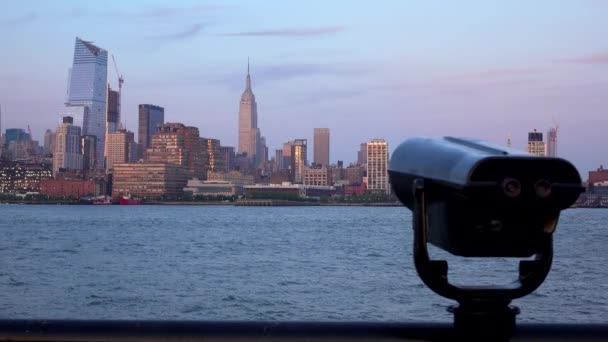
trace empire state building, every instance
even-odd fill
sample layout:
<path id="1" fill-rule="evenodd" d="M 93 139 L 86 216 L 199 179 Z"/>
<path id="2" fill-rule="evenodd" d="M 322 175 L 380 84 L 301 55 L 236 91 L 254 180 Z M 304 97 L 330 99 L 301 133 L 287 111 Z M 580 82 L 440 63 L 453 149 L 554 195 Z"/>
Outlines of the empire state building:
<path id="1" fill-rule="evenodd" d="M 248 160 L 256 167 L 260 162 L 259 157 L 261 157 L 261 137 L 260 130 L 257 125 L 257 121 L 258 117 L 257 112 L 257 104 L 251 88 L 251 80 L 249 72 L 249 62 L 248 64 L 246 82 L 246 87 L 241 97 L 239 110 L 238 137 L 238 153 L 247 153 Z"/>

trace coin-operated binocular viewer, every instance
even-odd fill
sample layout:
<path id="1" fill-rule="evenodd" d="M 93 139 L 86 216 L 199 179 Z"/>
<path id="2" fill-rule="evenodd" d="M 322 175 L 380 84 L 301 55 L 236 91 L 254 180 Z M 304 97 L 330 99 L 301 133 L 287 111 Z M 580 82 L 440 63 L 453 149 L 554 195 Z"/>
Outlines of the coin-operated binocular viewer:
<path id="1" fill-rule="evenodd" d="M 475 140 L 446 137 L 441 139 L 414 138 L 400 144 L 392 155 L 388 172 L 394 192 L 403 204 L 413 211 L 414 249 L 414 261 L 418 274 L 426 285 L 440 295 L 457 301 L 459 305 L 449 308 L 454 315 L 455 329 L 465 335 L 509 338 L 515 326 L 515 317 L 519 312 L 517 308 L 509 305 L 511 300 L 525 296 L 540 286 L 550 270 L 553 255 L 552 235 L 556 228 L 560 211 L 571 206 L 583 190 L 579 174 L 571 163 L 560 158 L 539 157 Z M 519 274 L 516 284 L 507 287 L 457 286 L 448 281 L 448 263 L 444 260 L 431 260 L 427 248 L 428 242 L 459 257 L 505 257 L 528 258 L 519 262 Z"/>

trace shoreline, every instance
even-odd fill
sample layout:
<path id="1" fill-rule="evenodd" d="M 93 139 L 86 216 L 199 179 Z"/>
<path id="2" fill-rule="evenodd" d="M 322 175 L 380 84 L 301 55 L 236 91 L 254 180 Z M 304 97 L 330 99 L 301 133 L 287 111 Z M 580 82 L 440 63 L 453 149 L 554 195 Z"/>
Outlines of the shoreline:
<path id="1" fill-rule="evenodd" d="M 285 207 L 304 206 L 308 207 L 312 206 L 333 207 L 399 207 L 403 206 L 402 204 L 397 202 L 357 203 L 331 203 L 309 202 L 292 201 L 276 202 L 266 206 L 281 207 Z M 206 201 L 197 202 L 187 201 L 167 201 L 165 202 L 151 202 L 139 204 L 149 206 L 155 205 L 172 206 L 257 206 L 255 205 L 243 205 L 236 202 Z M 95 206 L 120 205 L 116 204 L 97 205 L 89 203 L 70 202 L 60 201 L 1 201 L 0 205 L 8 204 L 23 205 L 54 205 Z"/>

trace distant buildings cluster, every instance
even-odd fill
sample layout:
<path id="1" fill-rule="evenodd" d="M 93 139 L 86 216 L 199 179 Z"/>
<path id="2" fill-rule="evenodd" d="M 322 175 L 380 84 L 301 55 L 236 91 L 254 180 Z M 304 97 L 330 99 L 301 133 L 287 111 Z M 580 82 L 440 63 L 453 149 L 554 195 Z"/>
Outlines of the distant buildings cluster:
<path id="1" fill-rule="evenodd" d="M 123 78 L 119 75 L 119 91 L 112 90 L 107 81 L 108 52 L 90 42 L 76 38 L 73 62 L 68 74 L 69 79 L 61 123 L 53 130 L 45 130 L 43 146 L 33 139 L 29 129 L 9 128 L 0 138 L 0 192 L 41 192 L 55 197 L 105 195 L 116 197 L 129 195 L 152 199 L 181 199 L 187 196 L 257 196 L 261 194 L 294 195 L 309 197 L 362 195 L 367 193 L 390 194 L 390 186 L 387 172 L 389 157 L 388 143 L 380 138 L 361 143 L 356 162 L 346 166 L 342 160 L 332 165 L 330 158 L 330 128 L 314 128 L 312 156 L 308 156 L 308 139 L 296 138 L 286 142 L 271 155 L 258 123 L 257 101 L 253 91 L 248 64 L 244 90 L 240 98 L 238 114 L 238 147 L 223 146 L 218 138 L 201 137 L 198 128 L 175 122 L 166 122 L 164 107 L 151 104 L 140 104 L 138 110 L 138 136 L 121 125 L 121 93 Z M 557 153 L 557 126 L 548 130 L 546 143 L 541 132 L 533 131 L 528 134 L 527 152 L 537 155 L 555 157 Z M 602 168 L 597 174 L 605 174 Z"/>
<path id="2" fill-rule="evenodd" d="M 53 130 L 47 130 L 44 135 L 44 147 L 32 140 L 31 132 L 20 129 L 8 129 L 3 137 L 2 162 L 3 168 L 0 172 L 0 184 L 2 192 L 27 192 L 38 191 L 54 197 L 110 195 L 116 197 L 128 195 L 152 199 L 180 199 L 186 196 L 229 196 L 267 193 L 280 194 L 285 193 L 306 196 L 360 195 L 370 191 L 385 194 L 389 193 L 387 172 L 388 162 L 388 145 L 383 139 L 375 139 L 361 145 L 357 162 L 345 167 L 342 161 L 330 165 L 330 128 L 315 128 L 313 132 L 313 155 L 309 156 L 307 139 L 297 138 L 286 142 L 271 155 L 258 123 L 257 101 L 254 94 L 248 64 L 244 90 L 241 96 L 238 114 L 238 147 L 222 146 L 220 140 L 209 137 L 201 137 L 198 128 L 175 122 L 166 122 L 164 107 L 151 104 L 139 104 L 138 136 L 121 126 L 121 101 L 123 78 L 119 74 L 119 90 L 113 90 L 107 82 L 108 52 L 90 42 L 76 37 L 73 62 L 68 74 L 68 83 L 61 123 Z M 9 171 L 13 165 L 20 165 L 17 171 Z M 14 182 L 20 177 L 26 180 Z"/>

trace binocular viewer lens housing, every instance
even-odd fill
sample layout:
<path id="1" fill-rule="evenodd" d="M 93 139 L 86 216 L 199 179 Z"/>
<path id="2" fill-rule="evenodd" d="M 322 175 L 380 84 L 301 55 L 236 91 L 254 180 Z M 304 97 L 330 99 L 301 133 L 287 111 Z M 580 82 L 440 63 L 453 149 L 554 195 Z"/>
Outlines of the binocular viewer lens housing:
<path id="1" fill-rule="evenodd" d="M 583 190 L 580 177 L 575 167 L 567 161 L 559 158 L 540 157 L 476 140 L 447 137 L 439 139 L 413 138 L 399 145 L 392 155 L 388 172 L 393 190 L 402 203 L 412 211 L 417 204 L 414 195 L 416 181 L 423 181 L 428 242 L 455 255 L 471 257 L 529 257 L 540 251 L 543 240 L 555 230 L 560 211 L 572 205 Z"/>

